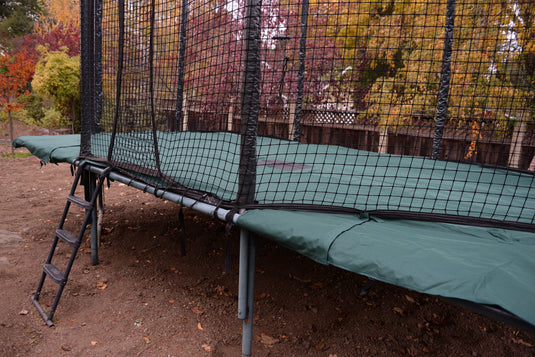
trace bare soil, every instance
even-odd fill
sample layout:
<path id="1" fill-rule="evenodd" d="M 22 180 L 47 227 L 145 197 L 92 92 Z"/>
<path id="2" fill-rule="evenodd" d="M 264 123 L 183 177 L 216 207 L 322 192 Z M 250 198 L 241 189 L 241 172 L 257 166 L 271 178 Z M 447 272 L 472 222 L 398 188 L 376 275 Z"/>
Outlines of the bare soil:
<path id="1" fill-rule="evenodd" d="M 105 208 L 99 265 L 91 266 L 89 240 L 84 242 L 57 310 L 54 327 L 47 328 L 28 297 L 34 292 L 72 181 L 69 164 L 41 166 L 35 157 L 22 158 L 0 158 L 0 342 L 0 356 L 239 356 L 241 349 L 241 323 L 237 318 L 238 236 L 235 230 L 229 236 L 232 272 L 224 273 L 226 236 L 223 223 L 186 209 L 187 255 L 180 255 L 178 206 L 115 182 L 105 189 Z M 517 329 L 430 296 L 382 283 L 376 283 L 366 298 L 358 295 L 367 282 L 365 277 L 316 263 L 259 237 L 257 260 L 253 355 L 261 356 L 535 356 L 535 335 Z M 57 286 L 46 283 L 41 300 L 45 307 L 50 304 Z M 75 210 L 66 223 L 67 230 L 76 231 L 83 213 Z M 1 128 L 0 155 L 11 150 L 6 138 L 6 125 Z M 70 254 L 70 248 L 60 246 L 56 259 L 60 261 Z M 16 125 L 16 135 L 32 134 L 34 129 Z"/>

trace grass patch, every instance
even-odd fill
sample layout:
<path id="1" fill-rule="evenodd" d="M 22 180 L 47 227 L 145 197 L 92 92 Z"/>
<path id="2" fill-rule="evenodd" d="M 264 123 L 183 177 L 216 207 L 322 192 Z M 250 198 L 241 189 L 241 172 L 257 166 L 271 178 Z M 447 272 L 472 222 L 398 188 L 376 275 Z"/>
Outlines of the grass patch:
<path id="1" fill-rule="evenodd" d="M 14 153 L 2 154 L 0 157 L 3 158 L 26 158 L 32 155 L 28 152 L 23 152 L 21 153 Z"/>

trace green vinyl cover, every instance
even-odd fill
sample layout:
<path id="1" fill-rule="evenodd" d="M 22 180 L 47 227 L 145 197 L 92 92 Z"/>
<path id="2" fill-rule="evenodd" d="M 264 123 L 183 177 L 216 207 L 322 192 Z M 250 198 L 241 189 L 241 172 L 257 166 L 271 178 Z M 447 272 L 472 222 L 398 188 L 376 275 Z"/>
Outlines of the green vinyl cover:
<path id="1" fill-rule="evenodd" d="M 75 134 L 73 135 L 55 135 L 33 136 L 23 136 L 19 137 L 13 141 L 13 146 L 17 148 L 22 147 L 26 147 L 32 154 L 40 159 L 45 163 L 57 163 L 62 162 L 73 163 L 79 155 L 80 149 L 80 135 Z"/>
<path id="2" fill-rule="evenodd" d="M 238 225 L 250 231 L 269 238 L 318 262 L 331 265 L 385 282 L 429 294 L 466 300 L 480 304 L 497 305 L 535 326 L 535 233 L 500 229 L 408 220 L 388 220 L 339 214 L 274 210 L 249 210 L 238 218 Z"/>

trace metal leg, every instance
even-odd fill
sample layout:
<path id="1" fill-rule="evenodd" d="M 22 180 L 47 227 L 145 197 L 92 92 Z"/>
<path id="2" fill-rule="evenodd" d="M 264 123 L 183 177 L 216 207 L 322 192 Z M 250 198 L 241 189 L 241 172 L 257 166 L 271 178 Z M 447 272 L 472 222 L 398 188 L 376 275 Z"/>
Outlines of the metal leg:
<path id="1" fill-rule="evenodd" d="M 240 244 L 240 255 L 239 278 L 238 307 L 238 315 L 239 319 L 243 320 L 242 345 L 242 357 L 247 357 L 251 356 L 252 350 L 253 307 L 254 303 L 254 291 L 255 269 L 256 239 L 247 231 L 241 229 Z"/>
<path id="2" fill-rule="evenodd" d="M 96 204 L 91 213 L 91 261 L 93 266 L 98 265 L 98 251 L 99 241 L 98 226 L 99 224 L 98 219 L 97 208 L 98 204 Z M 88 180 L 88 184 L 89 189 L 85 191 L 86 193 L 86 200 L 89 201 L 94 193 L 96 189 L 96 183 L 99 177 L 95 174 L 90 172 L 87 174 Z"/>

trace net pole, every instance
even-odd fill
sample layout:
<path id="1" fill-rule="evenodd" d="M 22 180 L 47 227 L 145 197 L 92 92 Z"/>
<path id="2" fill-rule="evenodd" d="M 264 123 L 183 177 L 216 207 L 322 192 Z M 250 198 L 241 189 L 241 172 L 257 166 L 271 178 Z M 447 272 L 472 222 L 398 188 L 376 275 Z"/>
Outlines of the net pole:
<path id="1" fill-rule="evenodd" d="M 103 81 L 102 66 L 102 0 L 95 0 L 94 19 L 94 52 L 93 56 L 94 66 L 94 89 L 93 93 L 94 99 L 93 98 L 94 108 L 93 117 L 91 121 L 91 134 L 98 133 L 100 130 L 100 122 L 102 117 L 103 103 L 103 86 L 102 79 Z"/>
<path id="2" fill-rule="evenodd" d="M 187 39 L 186 33 L 187 27 L 188 11 L 188 0 L 182 0 L 181 7 L 181 20 L 179 42 L 178 78 L 177 85 L 177 96 L 176 119 L 176 127 L 180 132 L 185 130 L 183 123 L 183 117 L 184 84 L 184 77 L 185 55 Z"/>
<path id="3" fill-rule="evenodd" d="M 439 87 L 437 110 L 435 120 L 435 130 L 433 140 L 432 155 L 432 159 L 438 159 L 440 156 L 440 149 L 442 141 L 443 133 L 447 115 L 449 94 L 451 77 L 451 62 L 453 42 L 456 0 L 448 0 L 447 3 L 445 31 L 441 76 Z"/>
<path id="4" fill-rule="evenodd" d="M 237 201 L 238 206 L 253 203 L 255 199 L 256 171 L 256 150 L 258 127 L 260 84 L 261 75 L 260 70 L 261 0 L 247 0 L 244 33 L 245 48 L 244 57 L 244 70 L 242 92 L 241 121 L 241 144 Z M 242 230 L 241 235 L 240 253 L 239 300 L 239 317 L 243 319 L 242 334 L 242 356 L 250 356 L 252 349 L 252 339 L 253 319 L 255 258 L 254 239 L 249 232 Z"/>
<path id="5" fill-rule="evenodd" d="M 150 30 L 149 43 L 149 83 L 150 105 L 150 115 L 152 127 L 153 145 L 155 162 L 159 175 L 161 175 L 160 157 L 159 150 L 157 135 L 156 115 L 155 108 L 155 92 L 154 88 L 155 84 L 154 75 L 155 70 L 154 61 L 155 43 L 155 31 L 156 1 L 152 0 L 150 7 Z"/>
<path id="6" fill-rule="evenodd" d="M 112 133 L 108 150 L 107 159 L 111 162 L 114 148 L 116 134 L 118 122 L 120 115 L 121 105 L 122 81 L 124 61 L 124 49 L 125 27 L 125 4 L 124 0 L 117 0 L 118 19 L 119 25 L 118 44 L 117 42 L 118 50 L 116 85 L 115 107 L 113 123 Z"/>
<path id="7" fill-rule="evenodd" d="M 249 232 L 243 229 L 240 232 L 240 257 L 238 314 L 239 319 L 243 320 L 242 347 L 242 357 L 248 357 L 252 355 L 252 342 L 253 334 L 252 334 L 254 306 L 254 290 L 256 262 L 256 238 Z"/>
<path id="8" fill-rule="evenodd" d="M 83 0 L 80 2 L 81 30 L 81 60 L 80 58 L 81 74 L 80 84 L 81 92 L 81 133 L 80 156 L 86 156 L 91 154 L 91 135 L 93 104 L 93 91 L 92 80 L 93 72 L 94 46 L 93 42 L 94 24 L 93 19 L 94 15 L 93 0 Z"/>
<path id="9" fill-rule="evenodd" d="M 300 138 L 300 124 L 302 113 L 302 102 L 304 86 L 305 61 L 306 57 L 306 47 L 308 27 L 309 0 L 303 0 L 302 4 L 301 13 L 301 31 L 300 38 L 299 59 L 298 78 L 297 93 L 295 113 L 294 123 L 294 127 L 293 140 L 298 142 Z"/>
<path id="10" fill-rule="evenodd" d="M 256 172 L 256 147 L 258 127 L 260 80 L 261 76 L 260 69 L 261 2 L 261 0 L 248 0 L 246 6 L 246 12 L 244 32 L 245 49 L 244 58 L 244 67 L 245 71 L 243 76 L 242 95 L 241 122 L 241 145 L 239 169 L 239 176 L 237 200 L 237 205 L 245 205 L 254 202 L 255 196 Z"/>

